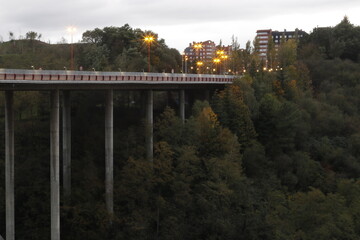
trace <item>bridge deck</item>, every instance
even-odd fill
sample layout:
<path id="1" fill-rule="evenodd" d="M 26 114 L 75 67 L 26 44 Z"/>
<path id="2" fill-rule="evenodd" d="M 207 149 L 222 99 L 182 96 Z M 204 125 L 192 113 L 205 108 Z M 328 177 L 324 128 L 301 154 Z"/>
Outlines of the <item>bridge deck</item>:
<path id="1" fill-rule="evenodd" d="M 231 75 L 186 74 L 155 73 L 135 72 L 100 72 L 78 71 L 64 71 L 42 70 L 26 70 L 4 69 L 0 69 L 0 90 L 19 89 L 17 90 L 28 89 L 53 89 L 57 88 L 66 89 L 104 89 L 108 88 L 119 89 L 166 89 L 207 87 L 227 84 L 232 83 L 235 76 Z"/>

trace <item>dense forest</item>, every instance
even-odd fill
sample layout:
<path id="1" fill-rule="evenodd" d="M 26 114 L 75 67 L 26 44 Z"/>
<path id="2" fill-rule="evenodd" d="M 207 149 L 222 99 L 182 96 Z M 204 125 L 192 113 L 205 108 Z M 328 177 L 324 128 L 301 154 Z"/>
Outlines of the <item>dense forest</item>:
<path id="1" fill-rule="evenodd" d="M 346 17 L 335 27 L 317 28 L 300 41 L 290 40 L 281 44 L 278 50 L 269 49 L 268 66 L 259 60 L 256 41 L 247 44 L 245 49 L 234 47 L 231 64 L 245 73 L 232 84 L 215 92 L 210 99 L 198 97 L 198 101 L 187 101 L 187 119 L 183 124 L 177 113 L 176 92 L 155 92 L 154 156 L 153 163 L 145 159 L 144 120 L 138 116 L 144 116 L 140 91 L 119 91 L 115 93 L 114 173 L 115 181 L 114 187 L 115 215 L 109 216 L 106 211 L 104 197 L 104 91 L 72 92 L 72 199 L 61 203 L 61 239 L 168 239 L 319 240 L 342 240 L 359 239 L 360 231 L 360 27 L 352 25 Z M 50 239 L 49 136 L 49 92 L 16 92 L 15 150 L 16 234 L 18 239 Z M 78 49 L 77 65 L 86 67 L 106 70 L 146 68 L 146 49 L 135 40 L 137 31 L 125 27 L 97 29 L 83 33 L 85 45 Z M 152 68 L 157 71 L 169 68 L 179 66 L 179 53 L 159 43 L 153 50 L 158 52 L 158 62 L 152 62 Z M 37 44 L 33 51 L 29 46 L 19 54 L 19 43 L 6 42 L 14 52 L 4 53 L 5 46 L 0 45 L 0 67 L 7 67 L 11 60 L 34 57 L 33 52 L 42 51 Z M 4 196 L 4 147 L 0 147 L 0 196 Z M 0 96 L 0 122 L 4 127 L 4 97 Z M 5 198 L 0 197 L 0 216 L 5 216 Z M 5 236 L 4 218 L 0 217 L 0 235 Z M 52 59 L 40 60 L 47 64 L 52 64 Z M 4 137 L 4 128 L 0 128 L 0 135 Z M 0 138 L 0 146 L 4 146 L 4 139 Z M 202 92 L 193 92 L 194 97 Z M 164 59 L 173 59 L 174 63 Z"/>

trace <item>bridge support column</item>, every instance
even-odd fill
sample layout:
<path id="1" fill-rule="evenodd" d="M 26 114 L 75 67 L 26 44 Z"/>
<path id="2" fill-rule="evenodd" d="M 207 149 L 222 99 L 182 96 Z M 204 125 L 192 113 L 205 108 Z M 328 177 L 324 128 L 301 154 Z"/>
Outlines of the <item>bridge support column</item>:
<path id="1" fill-rule="evenodd" d="M 106 91 L 105 108 L 105 195 L 106 207 L 109 214 L 113 214 L 114 210 L 113 209 L 113 90 L 111 89 Z"/>
<path id="2" fill-rule="evenodd" d="M 15 205 L 14 182 L 14 122 L 13 99 L 13 91 L 6 91 L 5 94 L 5 179 L 6 191 L 5 195 L 6 199 L 6 240 L 15 240 Z"/>
<path id="3" fill-rule="evenodd" d="M 50 127 L 50 175 L 51 197 L 51 240 L 60 240 L 60 197 L 59 164 L 59 136 L 60 138 L 59 129 L 59 90 L 55 90 L 51 92 L 51 104 Z"/>
<path id="4" fill-rule="evenodd" d="M 147 160 L 151 161 L 152 163 L 153 159 L 153 93 L 152 89 L 147 91 L 146 102 L 146 148 L 146 156 Z"/>
<path id="5" fill-rule="evenodd" d="M 180 113 L 180 117 L 183 123 L 185 122 L 185 90 L 181 89 L 183 90 L 180 90 L 179 95 L 179 99 Z"/>
<path id="6" fill-rule="evenodd" d="M 210 91 L 209 90 L 205 90 L 205 100 L 209 102 L 210 102 Z"/>
<path id="7" fill-rule="evenodd" d="M 63 120 L 62 121 L 63 127 L 62 131 L 63 131 L 63 184 L 64 195 L 66 202 L 70 203 L 71 195 L 71 110 L 70 95 L 70 91 L 66 90 L 67 91 L 63 91 L 63 101 L 62 116 Z"/>

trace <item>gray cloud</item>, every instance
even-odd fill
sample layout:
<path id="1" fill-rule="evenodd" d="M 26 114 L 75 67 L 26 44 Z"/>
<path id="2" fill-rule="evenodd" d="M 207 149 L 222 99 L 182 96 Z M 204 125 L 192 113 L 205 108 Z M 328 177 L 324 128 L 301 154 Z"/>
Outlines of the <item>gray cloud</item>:
<path id="1" fill-rule="evenodd" d="M 360 8 L 360 2 L 356 0 L 275 0 L 271 1 L 259 0 L 221 0 L 199 0 L 195 1 L 185 0 L 180 1 L 174 0 L 96 0 L 34 0 L 30 1 L 22 0 L 3 1 L 0 10 L 0 35 L 7 41 L 8 31 L 14 31 L 16 35 L 23 34 L 31 30 L 41 32 L 44 36 L 61 38 L 66 32 L 66 26 L 71 25 L 78 26 L 79 31 L 91 30 L 97 27 L 118 26 L 128 23 L 133 27 L 144 27 L 150 31 L 154 28 L 169 29 L 180 27 L 194 31 L 195 26 L 202 25 L 201 31 L 205 34 L 212 35 L 214 30 L 211 26 L 223 23 L 224 28 L 232 24 L 232 29 L 243 28 L 258 23 L 265 26 L 271 19 L 284 17 L 282 24 L 287 25 L 292 22 L 297 22 L 301 24 L 301 20 L 320 13 L 342 10 L 345 14 L 353 8 Z M 317 19 L 313 19 L 313 27 L 317 25 Z M 255 26 L 254 32 L 263 26 Z M 197 35 L 199 30 L 192 35 Z M 188 35 L 193 34 L 188 31 Z"/>

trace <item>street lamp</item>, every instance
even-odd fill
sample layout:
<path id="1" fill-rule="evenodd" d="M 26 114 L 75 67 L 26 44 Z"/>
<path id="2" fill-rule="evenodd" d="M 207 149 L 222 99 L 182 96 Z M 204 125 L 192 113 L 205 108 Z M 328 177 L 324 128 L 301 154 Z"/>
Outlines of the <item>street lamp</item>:
<path id="1" fill-rule="evenodd" d="M 151 43 L 155 40 L 154 36 L 150 35 L 148 35 L 143 38 L 145 39 L 143 39 L 146 44 L 147 44 L 148 48 L 148 72 L 150 72 L 150 51 Z"/>
<path id="2" fill-rule="evenodd" d="M 216 59 L 213 59 L 213 63 L 214 63 L 216 67 L 215 66 L 215 71 L 218 67 L 216 66 L 222 61 L 218 58 L 214 58 Z"/>
<path id="3" fill-rule="evenodd" d="M 226 68 L 225 64 L 225 60 L 229 59 L 228 58 L 228 55 L 226 55 L 224 50 L 220 49 L 221 50 L 217 50 L 216 53 L 221 60 L 222 61 L 224 62 L 224 67 L 223 65 L 224 69 L 224 73 Z M 222 72 L 221 65 L 219 68 L 219 73 L 221 73 Z M 220 62 L 221 61 L 217 62 L 220 63 Z"/>
<path id="4" fill-rule="evenodd" d="M 200 43 L 196 43 L 198 44 L 194 44 L 193 47 L 195 50 L 197 54 L 196 54 L 199 61 L 200 59 L 200 49 L 202 49 L 202 44 Z"/>
<path id="5" fill-rule="evenodd" d="M 200 49 L 202 49 L 202 43 L 194 43 L 193 46 L 192 46 L 195 51 L 195 59 L 197 59 L 197 61 L 201 61 L 200 56 Z M 198 64 L 196 61 L 196 65 Z"/>
<path id="6" fill-rule="evenodd" d="M 223 62 L 223 68 L 224 70 L 220 72 L 225 72 L 226 70 L 226 60 L 228 59 L 228 55 L 223 54 L 222 56 L 221 54 L 221 58 Z M 220 67 L 221 69 L 221 66 Z"/>
<path id="7" fill-rule="evenodd" d="M 182 63 L 181 69 L 181 73 L 184 73 L 185 72 L 184 69 L 185 53 L 183 52 L 181 55 L 181 65 Z"/>
<path id="8" fill-rule="evenodd" d="M 201 73 L 201 65 L 202 67 L 204 63 L 202 61 L 198 61 L 197 63 L 196 61 L 196 64 L 198 68 L 197 67 L 198 73 Z"/>
<path id="9" fill-rule="evenodd" d="M 202 43 L 194 43 L 193 47 L 195 50 L 197 56 L 196 56 L 200 62 L 200 49 L 202 49 Z"/>
<path id="10" fill-rule="evenodd" d="M 70 34 L 71 38 L 70 53 L 70 69 L 73 70 L 74 70 L 74 50 L 73 39 L 73 35 L 76 31 L 77 30 L 76 27 L 72 26 L 70 26 L 67 28 L 67 32 Z"/>
<path id="11" fill-rule="evenodd" d="M 216 52 L 218 56 L 219 55 L 221 55 L 219 56 L 224 55 L 224 50 L 219 50 Z"/>

